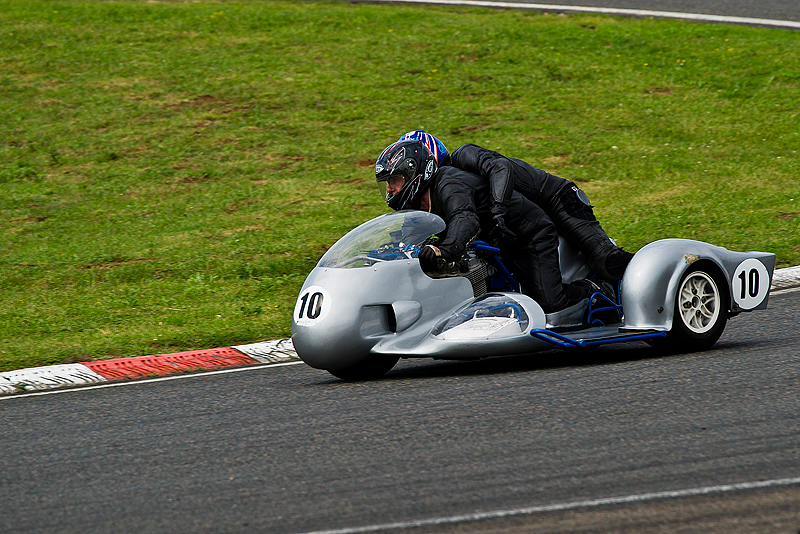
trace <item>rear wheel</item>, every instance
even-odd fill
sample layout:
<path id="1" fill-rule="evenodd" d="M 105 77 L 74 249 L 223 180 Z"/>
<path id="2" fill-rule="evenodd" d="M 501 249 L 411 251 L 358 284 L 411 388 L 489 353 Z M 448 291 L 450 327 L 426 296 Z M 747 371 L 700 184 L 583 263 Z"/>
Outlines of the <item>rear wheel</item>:
<path id="1" fill-rule="evenodd" d="M 376 355 L 345 368 L 334 370 L 327 370 L 334 376 L 343 380 L 352 381 L 370 380 L 378 378 L 390 371 L 399 360 L 399 356 L 394 356 Z"/>
<path id="2" fill-rule="evenodd" d="M 727 293 L 722 290 L 722 285 L 717 277 L 701 265 L 691 269 L 684 274 L 679 285 L 675 301 L 672 329 L 664 339 L 664 346 L 672 350 L 689 352 L 706 350 L 715 344 L 723 332 L 727 319 Z"/>

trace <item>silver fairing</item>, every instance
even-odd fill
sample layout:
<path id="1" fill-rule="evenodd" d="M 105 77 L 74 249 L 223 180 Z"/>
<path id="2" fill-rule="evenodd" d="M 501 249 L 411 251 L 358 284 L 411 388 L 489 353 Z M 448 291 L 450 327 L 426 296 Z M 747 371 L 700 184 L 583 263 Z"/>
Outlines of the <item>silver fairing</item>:
<path id="1" fill-rule="evenodd" d="M 718 276 L 727 299 L 728 311 L 732 314 L 766 308 L 775 260 L 775 254 L 759 252 L 735 252 L 703 242 L 684 239 L 665 239 L 648 244 L 637 252 L 628 266 L 622 281 L 621 289 L 625 328 L 632 330 L 646 330 L 651 329 L 667 331 L 672 327 L 677 288 L 682 276 L 693 266 L 704 265 Z"/>
<path id="2" fill-rule="evenodd" d="M 436 321 L 473 297 L 472 285 L 463 277 L 432 279 L 423 273 L 417 258 L 380 263 L 370 267 L 351 269 L 317 267 L 310 273 L 300 293 L 299 306 L 304 295 L 308 295 L 306 305 L 313 295 L 320 294 L 324 306 L 313 320 L 298 320 L 299 310 L 293 315 L 292 338 L 295 349 L 302 360 L 314 367 L 325 369 L 345 368 L 366 358 L 377 344 L 391 339 L 393 347 L 400 351 L 409 351 L 429 334 Z"/>
<path id="3" fill-rule="evenodd" d="M 424 273 L 416 256 L 425 240 L 444 229 L 444 222 L 437 216 L 422 212 L 398 212 L 379 217 L 356 228 L 341 239 L 326 253 L 304 283 L 293 312 L 292 337 L 297 354 L 311 366 L 329 370 L 344 369 L 376 354 L 388 354 L 409 357 L 438 357 L 452 359 L 468 359 L 546 349 L 547 345 L 531 336 L 529 330 L 546 326 L 545 316 L 538 304 L 526 295 L 495 293 L 475 297 L 474 285 L 465 276 L 431 277 Z M 578 277 L 582 266 L 571 266 L 570 275 Z"/>
<path id="4" fill-rule="evenodd" d="M 550 348 L 548 344 L 529 335 L 532 329 L 542 328 L 546 325 L 545 315 L 538 303 L 524 294 L 496 292 L 469 299 L 456 308 L 438 318 L 424 337 L 408 336 L 401 333 L 393 337 L 386 337 L 371 350 L 376 354 L 390 354 L 408 357 L 429 357 L 445 359 L 477 359 L 491 356 L 534 352 Z"/>

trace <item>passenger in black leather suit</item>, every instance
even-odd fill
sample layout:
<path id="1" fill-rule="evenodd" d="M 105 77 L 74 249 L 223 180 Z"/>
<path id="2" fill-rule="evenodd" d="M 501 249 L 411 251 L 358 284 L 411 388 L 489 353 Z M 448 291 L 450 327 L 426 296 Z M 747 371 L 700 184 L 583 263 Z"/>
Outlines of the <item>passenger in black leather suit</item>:
<path id="1" fill-rule="evenodd" d="M 410 140 L 420 141 L 432 151 L 439 166 L 449 165 L 482 177 L 489 182 L 492 219 L 489 226 L 490 232 L 486 239 L 497 244 L 500 239 L 512 240 L 513 234 L 506 225 L 507 204 L 513 192 L 517 191 L 542 209 L 546 215 L 556 225 L 557 232 L 583 253 L 594 273 L 600 278 L 609 282 L 620 281 L 633 255 L 616 246 L 610 239 L 596 218 L 587 195 L 572 182 L 536 168 L 521 160 L 507 157 L 474 144 L 463 145 L 450 154 L 444 144 L 434 136 L 421 130 L 406 133 L 399 141 Z"/>
<path id="2" fill-rule="evenodd" d="M 455 150 L 451 156 L 448 164 L 459 169 L 488 178 L 490 189 L 492 222 L 496 234 L 502 234 L 507 216 L 507 205 L 515 190 L 541 208 L 553 222 L 559 233 L 580 250 L 587 259 L 593 272 L 603 279 L 610 282 L 620 280 L 633 255 L 616 246 L 607 235 L 596 218 L 587 195 L 572 182 L 533 167 L 522 160 L 506 157 L 496 152 L 471 144 L 466 144 Z"/>

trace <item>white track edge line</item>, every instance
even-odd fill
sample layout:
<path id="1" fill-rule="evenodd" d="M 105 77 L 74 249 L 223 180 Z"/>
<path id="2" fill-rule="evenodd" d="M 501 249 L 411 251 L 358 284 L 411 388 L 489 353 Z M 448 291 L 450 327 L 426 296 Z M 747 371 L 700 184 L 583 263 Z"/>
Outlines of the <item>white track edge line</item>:
<path id="1" fill-rule="evenodd" d="M 520 3 L 510 2 L 475 0 L 376 0 L 380 2 L 450 5 L 459 5 L 481 7 L 567 11 L 648 17 L 671 18 L 717 22 L 744 24 L 752 24 L 796 28 L 800 29 L 800 22 L 784 20 L 766 19 L 746 17 L 729 16 L 677 12 L 615 8 L 594 7 L 586 6 L 573 6 L 550 4 Z"/>
<path id="2" fill-rule="evenodd" d="M 800 291 L 800 287 L 787 287 L 789 288 L 785 288 L 773 290 L 770 291 L 770 296 L 776 296 L 784 293 L 795 292 Z"/>
<path id="3" fill-rule="evenodd" d="M 794 485 L 800 484 L 800 477 L 710 486 L 680 490 L 647 493 L 616 497 L 553 504 L 514 509 L 482 512 L 421 520 L 391 523 L 358 527 L 305 532 L 305 534 L 359 534 L 368 532 L 414 528 L 500 518 L 549 512 L 554 512 L 596 507 L 608 505 L 630 504 L 655 500 L 690 497 L 757 489 Z"/>
<path id="4" fill-rule="evenodd" d="M 140 380 L 142 379 L 131 379 L 124 381 L 100 384 L 92 386 L 79 386 L 47 391 L 24 393 L 14 395 L 0 396 L 0 401 L 13 399 L 72 392 L 76 392 L 114 387 L 128 386 L 158 382 L 204 377 L 211 375 L 216 375 L 247 371 L 260 370 L 260 369 L 296 365 L 304 363 L 303 361 L 286 362 L 260 365 L 254 365 L 214 371 L 197 372 L 189 374 L 183 374 Z"/>

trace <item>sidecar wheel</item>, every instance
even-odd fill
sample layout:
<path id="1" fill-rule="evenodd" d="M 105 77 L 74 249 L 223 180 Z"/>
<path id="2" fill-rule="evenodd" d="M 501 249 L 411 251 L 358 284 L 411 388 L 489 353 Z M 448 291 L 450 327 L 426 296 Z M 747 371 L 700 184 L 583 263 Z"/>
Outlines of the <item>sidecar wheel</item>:
<path id="1" fill-rule="evenodd" d="M 727 319 L 727 294 L 722 290 L 724 286 L 714 274 L 700 265 L 689 270 L 682 278 L 676 296 L 672 329 L 663 340 L 663 346 L 674 351 L 689 352 L 706 350 L 713 346 L 723 333 Z M 661 346 L 662 342 L 653 344 Z"/>
<path id="2" fill-rule="evenodd" d="M 399 356 L 391 356 L 377 355 L 345 368 L 334 370 L 328 370 L 332 375 L 343 380 L 350 381 L 358 381 L 375 379 L 384 375 L 390 371 L 399 360 Z"/>

